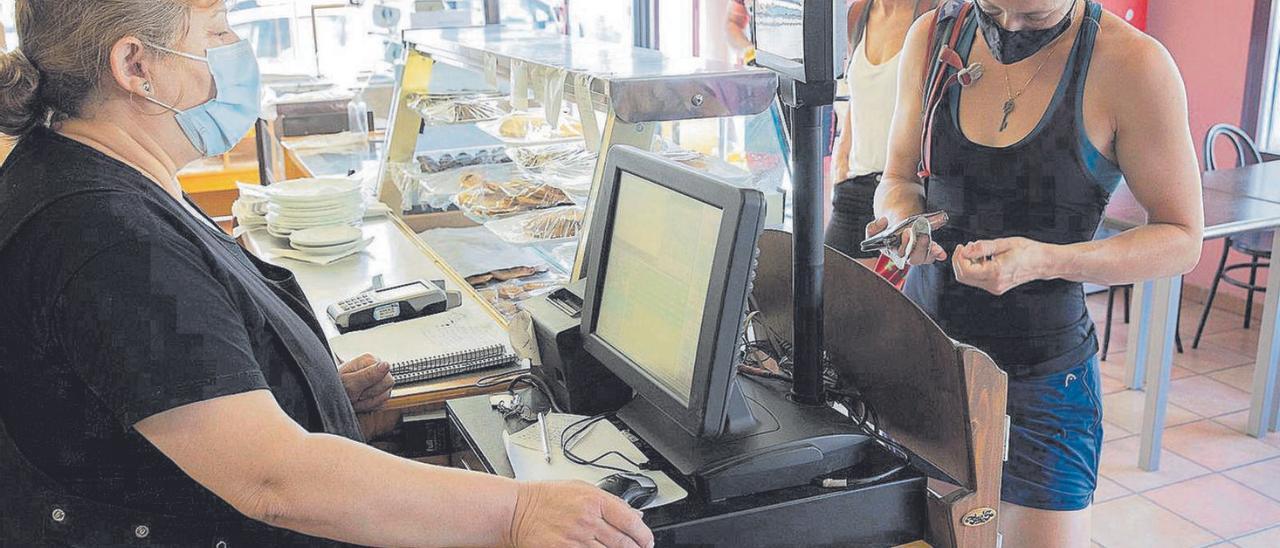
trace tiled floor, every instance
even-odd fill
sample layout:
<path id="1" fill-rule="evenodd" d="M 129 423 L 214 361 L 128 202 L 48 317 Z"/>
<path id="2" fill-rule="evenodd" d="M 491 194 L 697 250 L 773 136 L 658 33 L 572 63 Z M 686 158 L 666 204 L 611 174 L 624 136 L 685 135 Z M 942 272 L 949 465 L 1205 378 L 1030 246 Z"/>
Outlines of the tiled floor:
<path id="1" fill-rule="evenodd" d="M 1247 420 L 1254 359 L 1260 322 L 1255 322 L 1248 331 L 1242 329 L 1242 317 L 1218 310 L 1213 311 L 1199 350 L 1190 348 L 1201 309 L 1199 304 L 1189 304 L 1183 309 L 1185 354 L 1176 355 L 1160 471 L 1144 472 L 1136 467 L 1144 393 L 1127 390 L 1122 382 L 1128 325 L 1123 324 L 1118 300 L 1108 361 L 1102 362 L 1105 437 L 1094 511 L 1093 545 L 1107 548 L 1227 546 L 1280 548 L 1280 433 L 1261 440 L 1242 434 Z M 1106 301 L 1105 294 L 1090 296 L 1089 307 L 1102 332 Z"/>

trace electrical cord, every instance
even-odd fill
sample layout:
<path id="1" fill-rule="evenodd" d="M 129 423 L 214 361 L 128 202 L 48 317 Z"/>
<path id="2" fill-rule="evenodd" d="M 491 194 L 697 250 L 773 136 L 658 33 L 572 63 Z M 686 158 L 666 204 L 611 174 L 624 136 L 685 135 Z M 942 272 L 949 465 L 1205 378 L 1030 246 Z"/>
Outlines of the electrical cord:
<path id="1" fill-rule="evenodd" d="M 821 487 L 831 489 L 837 489 L 860 486 L 878 482 L 888 478 L 906 469 L 907 465 L 905 463 L 901 463 L 884 472 L 870 476 L 858 478 L 824 478 L 814 482 Z"/>
<path id="2" fill-rule="evenodd" d="M 480 378 L 472 385 L 477 388 L 488 388 L 499 385 L 511 378 L 530 374 L 527 369 L 516 369 L 518 370 L 508 371 Z"/>
<path id="3" fill-rule="evenodd" d="M 561 448 L 563 453 L 569 461 L 575 464 L 589 466 L 621 473 L 634 473 L 634 471 L 599 463 L 605 458 L 611 456 L 616 456 L 631 465 L 637 470 L 643 469 L 642 465 L 633 461 L 629 458 L 616 450 L 611 450 L 591 459 L 585 459 L 575 454 L 571 446 L 595 424 L 603 420 L 607 419 L 608 415 L 597 415 L 592 417 L 585 418 L 575 422 L 566 427 L 562 435 Z M 572 431 L 575 427 L 579 427 L 576 431 Z"/>
<path id="4" fill-rule="evenodd" d="M 532 374 L 526 373 L 511 380 L 508 386 L 508 393 L 514 395 L 518 386 L 522 385 L 526 385 L 542 393 L 548 401 L 553 412 L 562 413 L 563 411 L 556 401 L 553 393 L 547 384 L 540 378 Z"/>

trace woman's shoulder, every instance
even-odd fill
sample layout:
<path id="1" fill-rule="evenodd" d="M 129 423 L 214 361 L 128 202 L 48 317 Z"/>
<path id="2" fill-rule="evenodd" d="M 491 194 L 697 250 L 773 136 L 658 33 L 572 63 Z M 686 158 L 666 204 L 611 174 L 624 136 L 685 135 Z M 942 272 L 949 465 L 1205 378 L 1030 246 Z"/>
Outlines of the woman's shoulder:
<path id="1" fill-rule="evenodd" d="M 166 198 L 161 190 L 134 170 L 104 157 L 100 153 L 45 130 L 35 132 L 24 138 L 0 172 L 0 249 L 7 247 L 8 241 L 22 233 L 37 233 L 52 245 L 70 245 L 93 249 L 132 239 L 153 239 L 173 232 L 175 221 L 171 208 L 164 207 L 160 200 Z"/>
<path id="2" fill-rule="evenodd" d="M 49 289 L 55 290 L 87 265 L 107 254 L 132 254 L 134 261 L 114 264 L 130 264 L 129 268 L 149 269 L 155 253 L 176 253 L 188 256 L 197 256 L 201 253 L 195 243 L 184 237 L 175 221 L 148 199 L 133 193 L 121 191 L 102 191 L 76 194 L 62 197 L 35 212 L 0 243 L 0 261 L 9 265 L 0 269 L 0 279 L 22 285 L 21 280 L 43 279 Z M 139 272 L 118 272 L 122 276 L 131 276 Z"/>
<path id="3" fill-rule="evenodd" d="M 1094 48 L 1094 65 L 1102 66 L 1102 71 L 1123 77 L 1135 70 L 1165 69 L 1167 61 L 1172 60 L 1166 47 L 1152 36 L 1134 27 L 1119 16 L 1103 9 L 1097 21 L 1097 30 Z"/>
<path id="4" fill-rule="evenodd" d="M 1112 112 L 1121 113 L 1136 108 L 1140 110 L 1149 105 L 1170 106 L 1167 101 L 1178 94 L 1182 85 L 1180 71 L 1166 47 L 1153 37 L 1137 29 L 1118 16 L 1104 10 L 1100 20 L 1089 72 L 1087 93 L 1108 104 Z M 1158 100 L 1151 104 L 1152 97 Z"/>

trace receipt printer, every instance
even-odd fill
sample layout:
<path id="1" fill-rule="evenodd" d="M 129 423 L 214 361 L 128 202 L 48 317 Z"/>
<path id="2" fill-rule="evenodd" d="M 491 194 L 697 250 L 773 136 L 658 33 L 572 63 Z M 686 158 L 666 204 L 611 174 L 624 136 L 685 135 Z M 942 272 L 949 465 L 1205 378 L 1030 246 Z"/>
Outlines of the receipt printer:
<path id="1" fill-rule="evenodd" d="M 631 399 L 632 391 L 630 387 L 587 353 L 583 347 L 581 332 L 581 315 L 586 282 L 581 281 L 570 286 L 525 302 L 522 306 L 530 313 L 541 356 L 542 366 L 532 368 L 533 373 L 543 379 L 550 388 L 557 402 L 569 413 L 593 416 L 602 413 L 614 412 Z"/>
<path id="2" fill-rule="evenodd" d="M 372 289 L 330 305 L 326 311 L 341 333 L 364 329 L 387 323 L 443 312 L 461 306 L 461 293 L 457 291 L 446 291 L 444 281 L 417 281 L 388 288 Z"/>

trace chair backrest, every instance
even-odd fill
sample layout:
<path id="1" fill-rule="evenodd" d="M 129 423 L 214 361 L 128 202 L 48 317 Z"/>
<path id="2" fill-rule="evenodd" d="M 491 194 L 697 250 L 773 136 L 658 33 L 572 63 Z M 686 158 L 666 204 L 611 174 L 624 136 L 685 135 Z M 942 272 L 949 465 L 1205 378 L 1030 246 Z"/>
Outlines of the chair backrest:
<path id="1" fill-rule="evenodd" d="M 1215 151 L 1215 144 L 1219 136 L 1225 136 L 1230 139 L 1236 150 L 1238 165 L 1242 166 L 1262 162 L 1262 157 L 1253 139 L 1239 127 L 1229 124 L 1217 124 L 1210 128 L 1205 139 L 1203 152 L 1207 170 L 1217 170 L 1217 165 Z"/>

